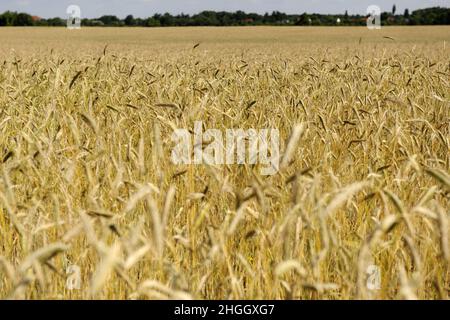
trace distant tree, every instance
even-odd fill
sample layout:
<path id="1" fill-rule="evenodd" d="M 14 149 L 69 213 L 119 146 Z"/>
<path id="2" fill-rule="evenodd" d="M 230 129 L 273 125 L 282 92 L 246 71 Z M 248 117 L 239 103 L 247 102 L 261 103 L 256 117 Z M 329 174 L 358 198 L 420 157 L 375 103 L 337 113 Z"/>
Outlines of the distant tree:
<path id="1" fill-rule="evenodd" d="M 315 26 L 321 25 L 321 23 L 320 16 L 317 14 L 312 14 L 308 20 L 309 24 Z"/>
<path id="2" fill-rule="evenodd" d="M 64 26 L 66 25 L 66 21 L 60 18 L 57 17 L 53 18 L 47 19 L 47 22 L 48 26 Z"/>
<path id="3" fill-rule="evenodd" d="M 124 21 L 126 26 L 132 26 L 136 25 L 136 21 L 133 16 L 134 15 L 128 15 L 125 19 Z"/>
<path id="4" fill-rule="evenodd" d="M 176 25 L 183 26 L 188 26 L 190 22 L 190 16 L 186 14 L 182 13 L 176 17 Z"/>
<path id="5" fill-rule="evenodd" d="M 274 23 L 278 24 L 283 23 L 283 21 L 287 19 L 287 15 L 284 13 L 277 11 L 273 11 L 271 17 L 271 21 Z"/>
<path id="6" fill-rule="evenodd" d="M 295 25 L 309 25 L 309 17 L 307 13 L 303 13 L 298 19 L 295 23 Z"/>
<path id="7" fill-rule="evenodd" d="M 32 16 L 24 13 L 19 13 L 17 16 L 16 20 L 16 24 L 14 25 L 21 26 L 31 26 L 33 25 L 33 21 Z"/>
<path id="8" fill-rule="evenodd" d="M 246 16 L 245 12 L 241 11 L 237 11 L 234 15 L 235 20 L 240 21 L 244 20 L 246 17 Z"/>
<path id="9" fill-rule="evenodd" d="M 13 26 L 16 20 L 17 14 L 18 13 L 14 12 L 7 11 L 0 15 L 0 26 Z"/>
<path id="10" fill-rule="evenodd" d="M 120 20 L 118 17 L 111 15 L 107 15 L 100 17 L 98 20 L 102 21 L 105 25 L 110 26 L 116 26 L 120 25 Z"/>
<path id="11" fill-rule="evenodd" d="M 43 18 L 37 20 L 33 20 L 33 25 L 36 26 L 48 26 L 48 23 L 46 19 L 41 19 Z"/>
<path id="12" fill-rule="evenodd" d="M 160 19 L 159 18 L 161 26 L 173 26 L 174 24 L 174 20 L 173 16 L 169 13 L 165 13 Z"/>
<path id="13" fill-rule="evenodd" d="M 406 8 L 404 12 L 404 18 L 409 18 L 410 14 L 409 15 L 409 10 Z"/>
<path id="14" fill-rule="evenodd" d="M 221 13 L 217 14 L 216 12 L 212 11 L 203 11 L 198 14 L 194 16 L 193 17 L 194 21 L 196 25 L 207 26 L 216 26 L 221 24 L 220 19 L 222 15 Z"/>
<path id="15" fill-rule="evenodd" d="M 381 20 L 381 22 L 383 25 L 386 24 L 388 25 L 390 20 L 389 18 L 393 18 L 391 17 L 389 12 L 382 12 L 380 16 Z"/>
<path id="16" fill-rule="evenodd" d="M 395 15 L 396 11 L 396 6 L 394 3 L 392 10 L 392 14 Z"/>
<path id="17" fill-rule="evenodd" d="M 32 26 L 34 23 L 31 15 L 24 13 L 20 13 L 8 11 L 7 11 L 0 15 L 0 26 Z"/>
<path id="18" fill-rule="evenodd" d="M 229 26 L 233 24 L 233 21 L 230 13 L 226 12 L 218 12 L 217 15 L 217 19 L 220 26 Z M 183 16 L 183 23 L 185 20 L 189 20 L 189 16 L 185 16 L 184 18 Z"/>
<path id="19" fill-rule="evenodd" d="M 135 18 L 134 21 L 134 25 L 137 26 L 143 26 L 143 19 L 139 18 Z"/>
<path id="20" fill-rule="evenodd" d="M 144 25 L 148 27 L 157 27 L 161 25 L 159 19 L 154 18 L 156 17 L 151 17 L 147 19 L 146 18 Z"/>

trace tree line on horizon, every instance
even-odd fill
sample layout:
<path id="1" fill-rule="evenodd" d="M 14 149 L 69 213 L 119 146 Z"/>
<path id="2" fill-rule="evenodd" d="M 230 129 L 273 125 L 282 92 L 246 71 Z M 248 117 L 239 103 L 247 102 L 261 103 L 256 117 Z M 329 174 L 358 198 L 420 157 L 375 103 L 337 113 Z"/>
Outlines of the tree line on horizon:
<path id="1" fill-rule="evenodd" d="M 115 27 L 128 26 L 151 27 L 188 26 L 241 26 L 262 25 L 333 26 L 337 25 L 348 26 L 365 26 L 368 15 L 349 15 L 347 11 L 343 14 L 288 14 L 277 11 L 268 14 L 246 13 L 242 11 L 228 12 L 203 11 L 197 14 L 191 15 L 185 14 L 173 15 L 169 13 L 157 14 L 147 18 L 136 18 L 132 15 L 128 15 L 124 20 L 112 15 L 106 15 L 93 19 L 82 19 L 81 26 L 98 26 Z M 450 25 L 450 8 L 436 7 L 416 10 L 410 13 L 407 8 L 402 14 L 397 14 L 395 4 L 390 12 L 381 12 L 381 25 Z M 25 13 L 7 11 L 0 15 L 0 26 L 67 26 L 67 19 L 57 18 L 45 19 Z"/>

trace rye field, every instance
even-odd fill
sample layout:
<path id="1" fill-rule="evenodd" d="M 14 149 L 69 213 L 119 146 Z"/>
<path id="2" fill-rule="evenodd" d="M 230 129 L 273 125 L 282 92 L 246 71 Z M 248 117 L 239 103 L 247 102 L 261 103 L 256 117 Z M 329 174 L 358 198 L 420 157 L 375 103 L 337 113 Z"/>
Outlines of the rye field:
<path id="1" fill-rule="evenodd" d="M 62 28 L 0 28 L 0 298 L 7 299 L 448 299 L 450 284 L 449 218 L 450 214 L 450 27 L 385 27 L 380 30 L 346 27 L 142 28 L 84 28 L 75 31 Z M 202 121 L 205 129 L 254 128 L 278 128 L 280 135 L 280 168 L 275 175 L 261 176 L 259 164 L 179 165 L 171 161 L 172 133 L 177 128 L 193 129 L 195 121 Z"/>

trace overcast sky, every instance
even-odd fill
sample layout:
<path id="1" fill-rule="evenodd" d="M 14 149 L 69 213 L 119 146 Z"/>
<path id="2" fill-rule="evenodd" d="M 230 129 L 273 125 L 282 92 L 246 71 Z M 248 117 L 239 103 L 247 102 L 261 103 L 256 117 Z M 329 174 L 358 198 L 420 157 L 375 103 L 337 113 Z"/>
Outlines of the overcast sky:
<path id="1" fill-rule="evenodd" d="M 450 0 L 323 0 L 0 0 L 0 12 L 8 10 L 25 12 L 46 18 L 55 16 L 64 17 L 67 6 L 71 4 L 80 5 L 82 12 L 82 16 L 90 18 L 108 14 L 116 15 L 122 18 L 128 14 L 132 14 L 137 17 L 147 17 L 157 13 L 169 12 L 173 14 L 184 13 L 197 13 L 203 10 L 228 11 L 243 10 L 241 11 L 262 13 L 276 10 L 288 13 L 343 13 L 346 9 L 350 14 L 357 13 L 365 14 L 368 5 L 377 5 L 384 11 L 390 11 L 395 2 L 397 8 L 397 12 L 402 13 L 406 7 L 411 10 L 435 6 L 450 7 Z"/>

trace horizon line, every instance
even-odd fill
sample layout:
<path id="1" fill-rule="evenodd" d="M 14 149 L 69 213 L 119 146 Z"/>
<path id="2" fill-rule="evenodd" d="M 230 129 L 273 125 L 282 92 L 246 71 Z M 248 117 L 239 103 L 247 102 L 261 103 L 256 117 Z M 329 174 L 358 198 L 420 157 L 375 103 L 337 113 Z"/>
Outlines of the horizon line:
<path id="1" fill-rule="evenodd" d="M 290 16 L 307 14 L 308 15 L 329 15 L 336 16 L 340 15 L 344 16 L 348 9 L 341 13 L 335 13 L 301 12 L 291 13 L 275 10 L 269 12 L 267 11 L 263 13 L 254 12 L 250 12 L 242 10 L 226 11 L 228 10 L 209 10 L 205 9 L 197 12 L 198 13 L 187 13 L 181 12 L 177 13 L 163 12 L 154 12 L 153 14 L 146 16 L 136 16 L 130 13 L 123 16 L 111 13 L 102 14 L 98 16 L 93 17 L 83 16 L 82 14 L 82 19 L 96 19 L 100 18 L 104 16 L 114 16 L 122 20 L 131 15 L 136 19 L 145 19 L 153 17 L 155 15 L 160 15 L 162 16 L 168 13 L 169 14 L 174 17 L 182 15 L 186 15 L 191 17 L 200 14 L 204 12 L 225 13 L 233 13 L 242 12 L 247 15 L 252 14 L 256 14 L 262 16 L 266 15 L 266 14 L 270 15 L 276 12 L 283 14 L 290 15 Z M 26 11 L 14 10 L 7 9 L 7 10 L 0 12 L 2 14 L 9 12 L 23 13 L 32 16 L 47 20 L 48 19 L 56 19 L 54 18 L 66 19 L 67 15 L 61 16 L 42 16 L 32 13 Z M 416 11 L 437 8 L 450 9 L 450 7 L 446 6 L 433 6 L 429 7 L 425 7 L 416 9 L 410 11 L 410 15 L 411 14 Z M 367 16 L 367 13 L 348 13 L 349 16 Z M 394 14 L 397 16 L 401 16 L 404 14 L 399 12 L 400 13 Z M 393 12 L 387 11 L 383 11 L 380 13 L 391 13 Z"/>

